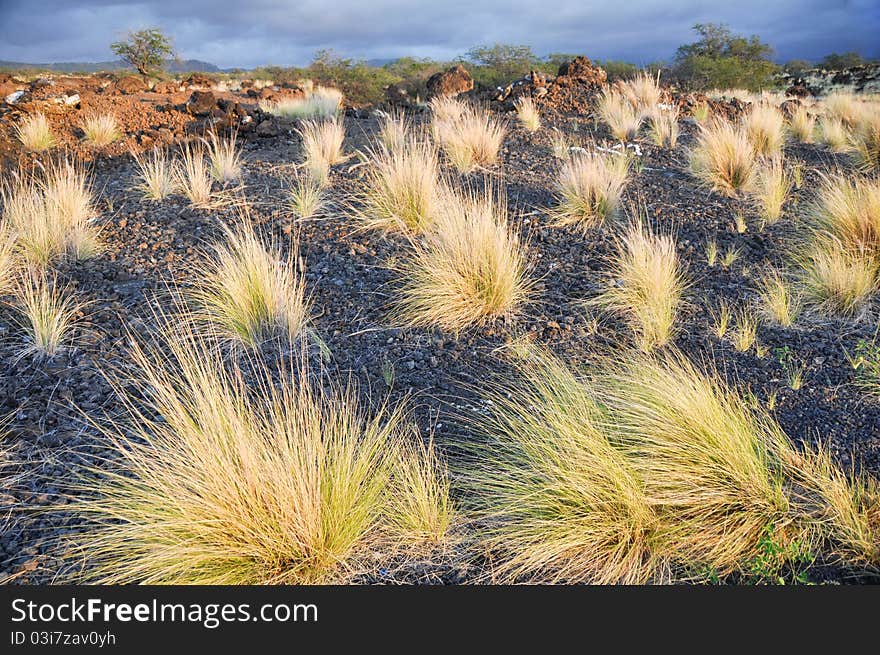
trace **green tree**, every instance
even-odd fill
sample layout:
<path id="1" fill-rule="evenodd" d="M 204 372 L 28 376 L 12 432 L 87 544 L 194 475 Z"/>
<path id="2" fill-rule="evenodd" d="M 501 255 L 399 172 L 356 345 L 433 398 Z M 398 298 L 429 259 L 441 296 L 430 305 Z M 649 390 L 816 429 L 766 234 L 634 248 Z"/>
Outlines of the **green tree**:
<path id="1" fill-rule="evenodd" d="M 145 77 L 160 71 L 164 68 L 166 59 L 173 55 L 173 49 L 168 38 L 158 28 L 151 28 L 138 31 L 130 32 L 126 40 L 112 43 L 110 47 L 115 54 L 135 68 L 139 73 Z"/>
<path id="2" fill-rule="evenodd" d="M 841 70 L 852 67 L 863 66 L 869 62 L 857 52 L 852 51 L 840 54 L 838 53 L 832 53 L 823 58 L 819 64 L 819 67 L 831 70 Z"/>
<path id="3" fill-rule="evenodd" d="M 477 64 L 477 68 L 474 72 L 475 78 L 482 83 L 493 86 L 506 84 L 527 74 L 530 70 L 538 65 L 540 61 L 529 46 L 504 44 L 497 43 L 491 46 L 478 46 L 471 49 L 466 53 L 466 59 Z"/>
<path id="4" fill-rule="evenodd" d="M 680 46 L 676 53 L 674 75 L 683 86 L 695 89 L 720 88 L 744 88 L 755 91 L 771 86 L 779 67 L 770 60 L 773 51 L 771 46 L 762 42 L 757 35 L 746 37 L 733 34 L 725 24 L 695 24 L 694 29 L 701 37 L 696 42 Z"/>
<path id="5" fill-rule="evenodd" d="M 812 68 L 812 64 L 808 61 L 800 59 L 794 59 L 784 63 L 783 70 L 792 75 L 799 75 L 804 71 Z"/>

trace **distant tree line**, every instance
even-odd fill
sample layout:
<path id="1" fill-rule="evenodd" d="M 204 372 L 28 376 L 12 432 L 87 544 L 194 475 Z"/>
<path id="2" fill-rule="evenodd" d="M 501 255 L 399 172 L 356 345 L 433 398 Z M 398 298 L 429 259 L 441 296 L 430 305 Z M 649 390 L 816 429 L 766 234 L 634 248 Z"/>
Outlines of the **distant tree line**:
<path id="1" fill-rule="evenodd" d="M 552 53 L 543 57 L 536 55 L 529 45 L 497 44 L 473 47 L 454 62 L 407 57 L 400 58 L 381 66 L 371 65 L 364 61 L 340 56 L 329 49 L 318 51 L 310 65 L 303 67 L 266 66 L 247 73 L 252 76 L 269 78 L 283 83 L 308 78 L 318 83 L 338 86 L 353 103 L 365 103 L 381 101 L 385 87 L 403 82 L 416 94 L 424 92 L 426 79 L 431 75 L 458 62 L 468 69 L 478 84 L 488 87 L 503 86 L 535 70 L 554 75 L 561 64 L 575 57 L 578 53 Z M 724 24 L 704 23 L 693 26 L 698 40 L 679 47 L 671 61 L 641 65 L 621 60 L 593 60 L 607 71 L 610 80 L 631 78 L 643 69 L 661 76 L 664 80 L 690 90 L 721 88 L 767 89 L 776 85 L 780 71 L 795 75 L 813 66 L 836 70 L 873 63 L 857 52 L 831 53 L 815 64 L 802 60 L 792 60 L 780 66 L 772 61 L 773 49 L 756 35 L 746 36 L 735 34 Z M 158 28 L 130 32 L 126 38 L 111 45 L 111 50 L 145 76 L 160 77 L 168 57 L 174 53 L 170 39 Z"/>

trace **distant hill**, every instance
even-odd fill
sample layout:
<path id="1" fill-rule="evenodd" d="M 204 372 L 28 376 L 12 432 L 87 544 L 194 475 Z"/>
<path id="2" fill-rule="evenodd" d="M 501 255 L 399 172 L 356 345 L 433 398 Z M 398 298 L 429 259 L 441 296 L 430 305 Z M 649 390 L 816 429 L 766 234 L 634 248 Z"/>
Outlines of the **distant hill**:
<path id="1" fill-rule="evenodd" d="M 0 60 L 0 68 L 45 70 L 68 73 L 81 72 L 89 73 L 103 71 L 126 70 L 134 70 L 133 68 L 121 60 L 98 62 L 74 62 L 34 63 L 14 62 Z M 166 70 L 171 73 L 200 72 L 220 72 L 220 68 L 211 63 L 193 59 L 185 60 L 172 59 L 167 61 Z"/>

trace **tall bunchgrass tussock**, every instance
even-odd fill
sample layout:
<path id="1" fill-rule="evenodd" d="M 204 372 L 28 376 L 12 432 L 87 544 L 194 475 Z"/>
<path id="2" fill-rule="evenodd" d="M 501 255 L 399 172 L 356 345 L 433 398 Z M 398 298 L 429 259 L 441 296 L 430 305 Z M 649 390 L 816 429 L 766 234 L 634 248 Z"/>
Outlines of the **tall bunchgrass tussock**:
<path id="1" fill-rule="evenodd" d="M 598 116 L 609 129 L 613 137 L 621 141 L 631 141 L 637 136 L 642 120 L 642 115 L 625 94 L 617 89 L 610 88 L 604 90 L 597 107 Z"/>
<path id="2" fill-rule="evenodd" d="M 98 425 L 114 455 L 114 469 L 101 468 L 67 508 L 84 522 L 71 554 L 88 560 L 81 576 L 88 582 L 166 584 L 292 584 L 342 582 L 376 565 L 376 557 L 423 553 L 445 539 L 452 512 L 440 461 L 416 442 L 420 435 L 403 410 L 384 407 L 368 414 L 354 388 L 319 384 L 304 363 L 277 371 L 262 359 L 254 359 L 245 369 L 191 330 L 165 319 L 156 345 L 133 344 L 130 358 L 134 370 L 114 382 L 126 411 L 123 418 Z M 137 405 L 126 388 L 133 384 L 145 399 Z"/>
<path id="3" fill-rule="evenodd" d="M 177 188 L 177 178 L 178 174 L 175 163 L 169 159 L 168 152 L 164 149 L 154 148 L 148 155 L 132 154 L 137 168 L 138 183 L 135 188 L 140 191 L 144 199 L 159 201 L 164 199 L 173 194 Z"/>
<path id="4" fill-rule="evenodd" d="M 7 227 L 15 237 L 15 247 L 27 263 L 38 268 L 42 268 L 62 258 L 81 260 L 94 256 L 100 249 L 99 230 L 93 223 L 95 212 L 91 187 L 85 170 L 80 166 L 65 161 L 50 166 L 40 175 L 18 177 L 0 186 L 4 209 L 3 214 Z"/>
<path id="5" fill-rule="evenodd" d="M 781 152 L 785 141 L 785 122 L 781 111 L 775 106 L 764 103 L 758 103 L 743 117 L 743 127 L 756 153 L 768 157 L 778 156 Z"/>
<path id="6" fill-rule="evenodd" d="M 442 123 L 453 122 L 459 120 L 468 109 L 467 103 L 452 96 L 439 96 L 432 99 L 429 103 L 429 107 L 431 111 L 433 127 L 435 138 L 437 133 L 436 126 Z"/>
<path id="7" fill-rule="evenodd" d="M 880 258 L 880 180 L 868 178 L 850 178 L 841 174 L 825 176 L 817 195 L 816 201 L 812 204 L 807 213 L 807 219 L 813 230 L 838 239 L 848 250 Z"/>
<path id="8" fill-rule="evenodd" d="M 308 121 L 304 122 L 298 132 L 302 142 L 303 162 L 306 169 L 313 179 L 321 181 L 327 180 L 330 168 L 346 159 L 343 153 L 343 146 L 345 138 L 344 123 L 340 120 Z"/>
<path id="9" fill-rule="evenodd" d="M 199 316 L 216 331 L 234 342 L 254 348 L 273 336 L 282 336 L 288 341 L 293 342 L 303 335 L 309 316 L 309 303 L 306 297 L 303 275 L 293 258 L 282 258 L 279 248 L 266 244 L 251 229 L 243 224 L 233 228 L 225 228 L 225 239 L 213 247 L 204 270 L 191 295 L 200 308 Z"/>
<path id="10" fill-rule="evenodd" d="M 779 271 L 771 270 L 759 280 L 758 295 L 764 315 L 782 327 L 790 327 L 799 316 L 801 309 L 801 300 L 798 292 L 789 281 Z"/>
<path id="11" fill-rule="evenodd" d="M 674 239 L 669 235 L 653 233 L 649 228 L 635 221 L 628 228 L 618 243 L 618 253 L 612 261 L 607 288 L 599 297 L 589 302 L 601 305 L 624 316 L 630 324 L 640 348 L 649 350 L 666 345 L 675 333 L 678 311 L 683 301 L 683 295 L 688 285 L 682 264 L 679 260 Z"/>
<path id="12" fill-rule="evenodd" d="M 822 99 L 821 103 L 824 107 L 827 115 L 843 123 L 846 127 L 851 128 L 855 127 L 859 122 L 862 116 L 863 110 L 862 104 L 853 93 L 846 93 L 836 92 L 828 95 Z"/>
<path id="13" fill-rule="evenodd" d="M 823 314 L 851 316 L 862 309 L 875 292 L 880 281 L 880 267 L 876 258 L 848 250 L 839 240 L 832 238 L 821 238 L 813 240 L 806 250 L 796 256 L 799 267 L 799 281 L 806 300 Z"/>
<path id="14" fill-rule="evenodd" d="M 836 152 L 845 152 L 849 150 L 851 137 L 850 132 L 846 125 L 841 119 L 827 115 L 820 118 L 818 122 L 818 138 L 820 142 Z"/>
<path id="15" fill-rule="evenodd" d="M 702 182 L 716 191 L 728 196 L 734 196 L 751 189 L 755 181 L 757 170 L 757 163 L 755 151 L 745 131 L 724 120 L 716 120 L 706 125 L 702 125 L 695 147 L 691 150 L 689 158 L 691 171 Z"/>
<path id="16" fill-rule="evenodd" d="M 654 572 L 653 543 L 657 520 L 641 481 L 607 429 L 611 422 L 588 381 L 546 354 L 529 354 L 514 382 L 479 390 L 489 402 L 485 413 L 476 414 L 471 423 L 475 434 L 461 471 L 457 471 L 468 507 L 479 522 L 477 532 L 479 543 L 493 554 L 494 574 L 502 584 L 519 581 L 605 584 L 622 583 L 638 584 L 648 581 Z"/>
<path id="17" fill-rule="evenodd" d="M 589 152 L 575 155 L 563 161 L 556 183 L 556 206 L 554 212 L 558 225 L 578 225 L 586 229 L 615 216 L 619 209 L 629 170 L 629 160 L 624 156 L 608 153 Z"/>
<path id="18" fill-rule="evenodd" d="M 874 171 L 880 171 L 880 110 L 874 110 L 860 125 L 853 136 L 854 155 L 861 169 L 867 172 Z"/>
<path id="19" fill-rule="evenodd" d="M 366 228 L 410 232 L 423 232 L 434 222 L 445 192 L 440 177 L 439 157 L 435 147 L 427 140 L 410 137 L 403 146 L 393 149 L 380 147 L 373 153 L 366 172 L 364 189 L 356 212 L 360 221 Z"/>
<path id="20" fill-rule="evenodd" d="M 15 124 L 15 133 L 17 138 L 26 149 L 37 152 L 41 152 L 50 149 L 55 146 L 56 140 L 49 123 L 45 115 L 41 113 L 24 116 L 19 122 Z"/>
<path id="21" fill-rule="evenodd" d="M 55 280 L 40 272 L 24 272 L 15 287 L 15 295 L 18 303 L 19 315 L 19 322 L 25 333 L 25 345 L 20 352 L 21 356 L 33 355 L 51 358 L 58 354 L 65 346 L 69 345 L 76 331 L 78 319 L 84 306 L 68 291 L 60 287 Z"/>
<path id="22" fill-rule="evenodd" d="M 622 85 L 622 89 L 624 93 L 630 100 L 633 105 L 644 115 L 655 114 L 662 96 L 662 91 L 659 84 L 659 78 L 654 76 L 647 72 L 644 72 L 629 80 Z"/>
<path id="23" fill-rule="evenodd" d="M 291 98 L 283 98 L 279 100 L 261 103 L 261 108 L 269 113 L 292 120 L 319 120 L 332 119 L 338 116 L 341 110 L 343 98 L 343 94 L 336 89 L 324 87 L 318 87 L 311 90 L 307 89 L 303 96 Z"/>
<path id="24" fill-rule="evenodd" d="M 516 101 L 514 105 L 518 119 L 525 129 L 529 132 L 536 132 L 541 127 L 541 118 L 540 113 L 532 97 L 523 96 Z"/>
<path id="25" fill-rule="evenodd" d="M 177 186 L 195 207 L 206 207 L 212 202 L 213 178 L 211 168 L 203 142 L 191 142 L 181 145 L 179 164 L 177 172 Z"/>
<path id="26" fill-rule="evenodd" d="M 798 106 L 791 115 L 788 122 L 788 131 L 791 136 L 801 143 L 811 143 L 815 140 L 816 124 L 816 117 L 804 106 Z"/>
<path id="27" fill-rule="evenodd" d="M 526 249 L 508 221 L 506 204 L 502 193 L 488 190 L 482 193 L 467 192 L 463 195 L 448 194 L 432 228 L 421 241 L 414 241 L 412 253 L 401 266 L 402 285 L 395 312 L 400 321 L 407 325 L 434 326 L 456 333 L 470 326 L 481 325 L 516 312 L 528 299 L 531 287 Z"/>
<path id="28" fill-rule="evenodd" d="M 325 190 L 323 185 L 308 174 L 302 174 L 297 176 L 290 188 L 289 197 L 290 208 L 298 218 L 304 220 L 312 218 L 319 214 L 326 204 Z"/>
<path id="29" fill-rule="evenodd" d="M 651 137 L 656 146 L 672 149 L 676 146 L 680 132 L 678 120 L 679 114 L 679 110 L 675 108 L 671 110 L 663 110 L 658 108 L 649 116 Z"/>
<path id="30" fill-rule="evenodd" d="M 751 194 L 752 199 L 759 209 L 763 221 L 767 224 L 773 224 L 781 217 L 784 204 L 790 192 L 792 184 L 790 176 L 785 167 L 781 156 L 776 156 L 768 160 L 762 161 L 758 168 Z"/>
<path id="31" fill-rule="evenodd" d="M 121 139 L 123 135 L 118 126 L 118 122 L 116 118 L 113 114 L 104 114 L 92 113 L 84 116 L 81 126 L 83 133 L 85 142 L 94 147 L 99 148 L 105 147 Z"/>
<path id="32" fill-rule="evenodd" d="M 443 120 L 435 119 L 434 126 L 435 136 L 448 160 L 459 172 L 466 173 L 480 167 L 491 166 L 497 162 L 506 131 L 505 125 L 492 117 L 487 110 L 468 105 L 456 119 Z"/>
<path id="33" fill-rule="evenodd" d="M 730 336 L 733 347 L 739 352 L 747 352 L 756 344 L 759 319 L 755 312 L 750 307 L 741 307 L 736 313 L 735 326 Z"/>
<path id="34" fill-rule="evenodd" d="M 383 113 L 380 118 L 379 135 L 379 139 L 383 147 L 389 151 L 393 151 L 404 147 L 411 138 L 413 130 L 412 125 L 403 112 L 394 111 L 390 113 Z"/>
<path id="35" fill-rule="evenodd" d="M 221 183 L 228 183 L 236 180 L 242 175 L 241 150 L 237 147 L 237 134 L 233 133 L 224 139 L 212 130 L 207 138 L 203 139 L 206 154 L 210 164 L 210 173 L 215 180 Z"/>

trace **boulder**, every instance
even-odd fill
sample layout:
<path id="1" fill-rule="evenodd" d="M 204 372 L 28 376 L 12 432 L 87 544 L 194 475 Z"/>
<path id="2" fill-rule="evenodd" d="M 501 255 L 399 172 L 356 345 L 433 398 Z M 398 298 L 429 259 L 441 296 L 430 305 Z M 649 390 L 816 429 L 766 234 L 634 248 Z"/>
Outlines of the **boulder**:
<path id="1" fill-rule="evenodd" d="M 115 87 L 119 92 L 125 94 L 140 93 L 150 90 L 147 84 L 141 77 L 133 75 L 129 75 L 121 78 L 116 82 Z"/>
<path id="2" fill-rule="evenodd" d="M 196 73 L 192 75 L 183 82 L 183 85 L 188 88 L 192 88 L 211 89 L 214 85 L 214 81 L 209 77 L 205 75 Z"/>
<path id="3" fill-rule="evenodd" d="M 187 113 L 198 116 L 206 116 L 211 114 L 216 104 L 216 99 L 213 93 L 209 91 L 193 91 L 189 99 L 185 103 L 184 108 Z"/>
<path id="4" fill-rule="evenodd" d="M 592 64 L 591 60 L 584 56 L 578 56 L 572 60 L 561 65 L 558 71 L 556 82 L 559 85 L 567 85 L 572 84 L 585 85 L 598 88 L 605 84 L 607 80 L 607 73 L 601 68 Z"/>
<path id="5" fill-rule="evenodd" d="M 153 87 L 153 92 L 161 94 L 170 94 L 177 93 L 183 90 L 182 85 L 176 81 L 165 81 L 159 82 Z"/>
<path id="6" fill-rule="evenodd" d="M 429 98 L 440 97 L 454 96 L 471 91 L 474 87 L 474 83 L 473 79 L 469 73 L 462 65 L 459 64 L 451 68 L 434 74 L 428 79 L 426 84 Z"/>

